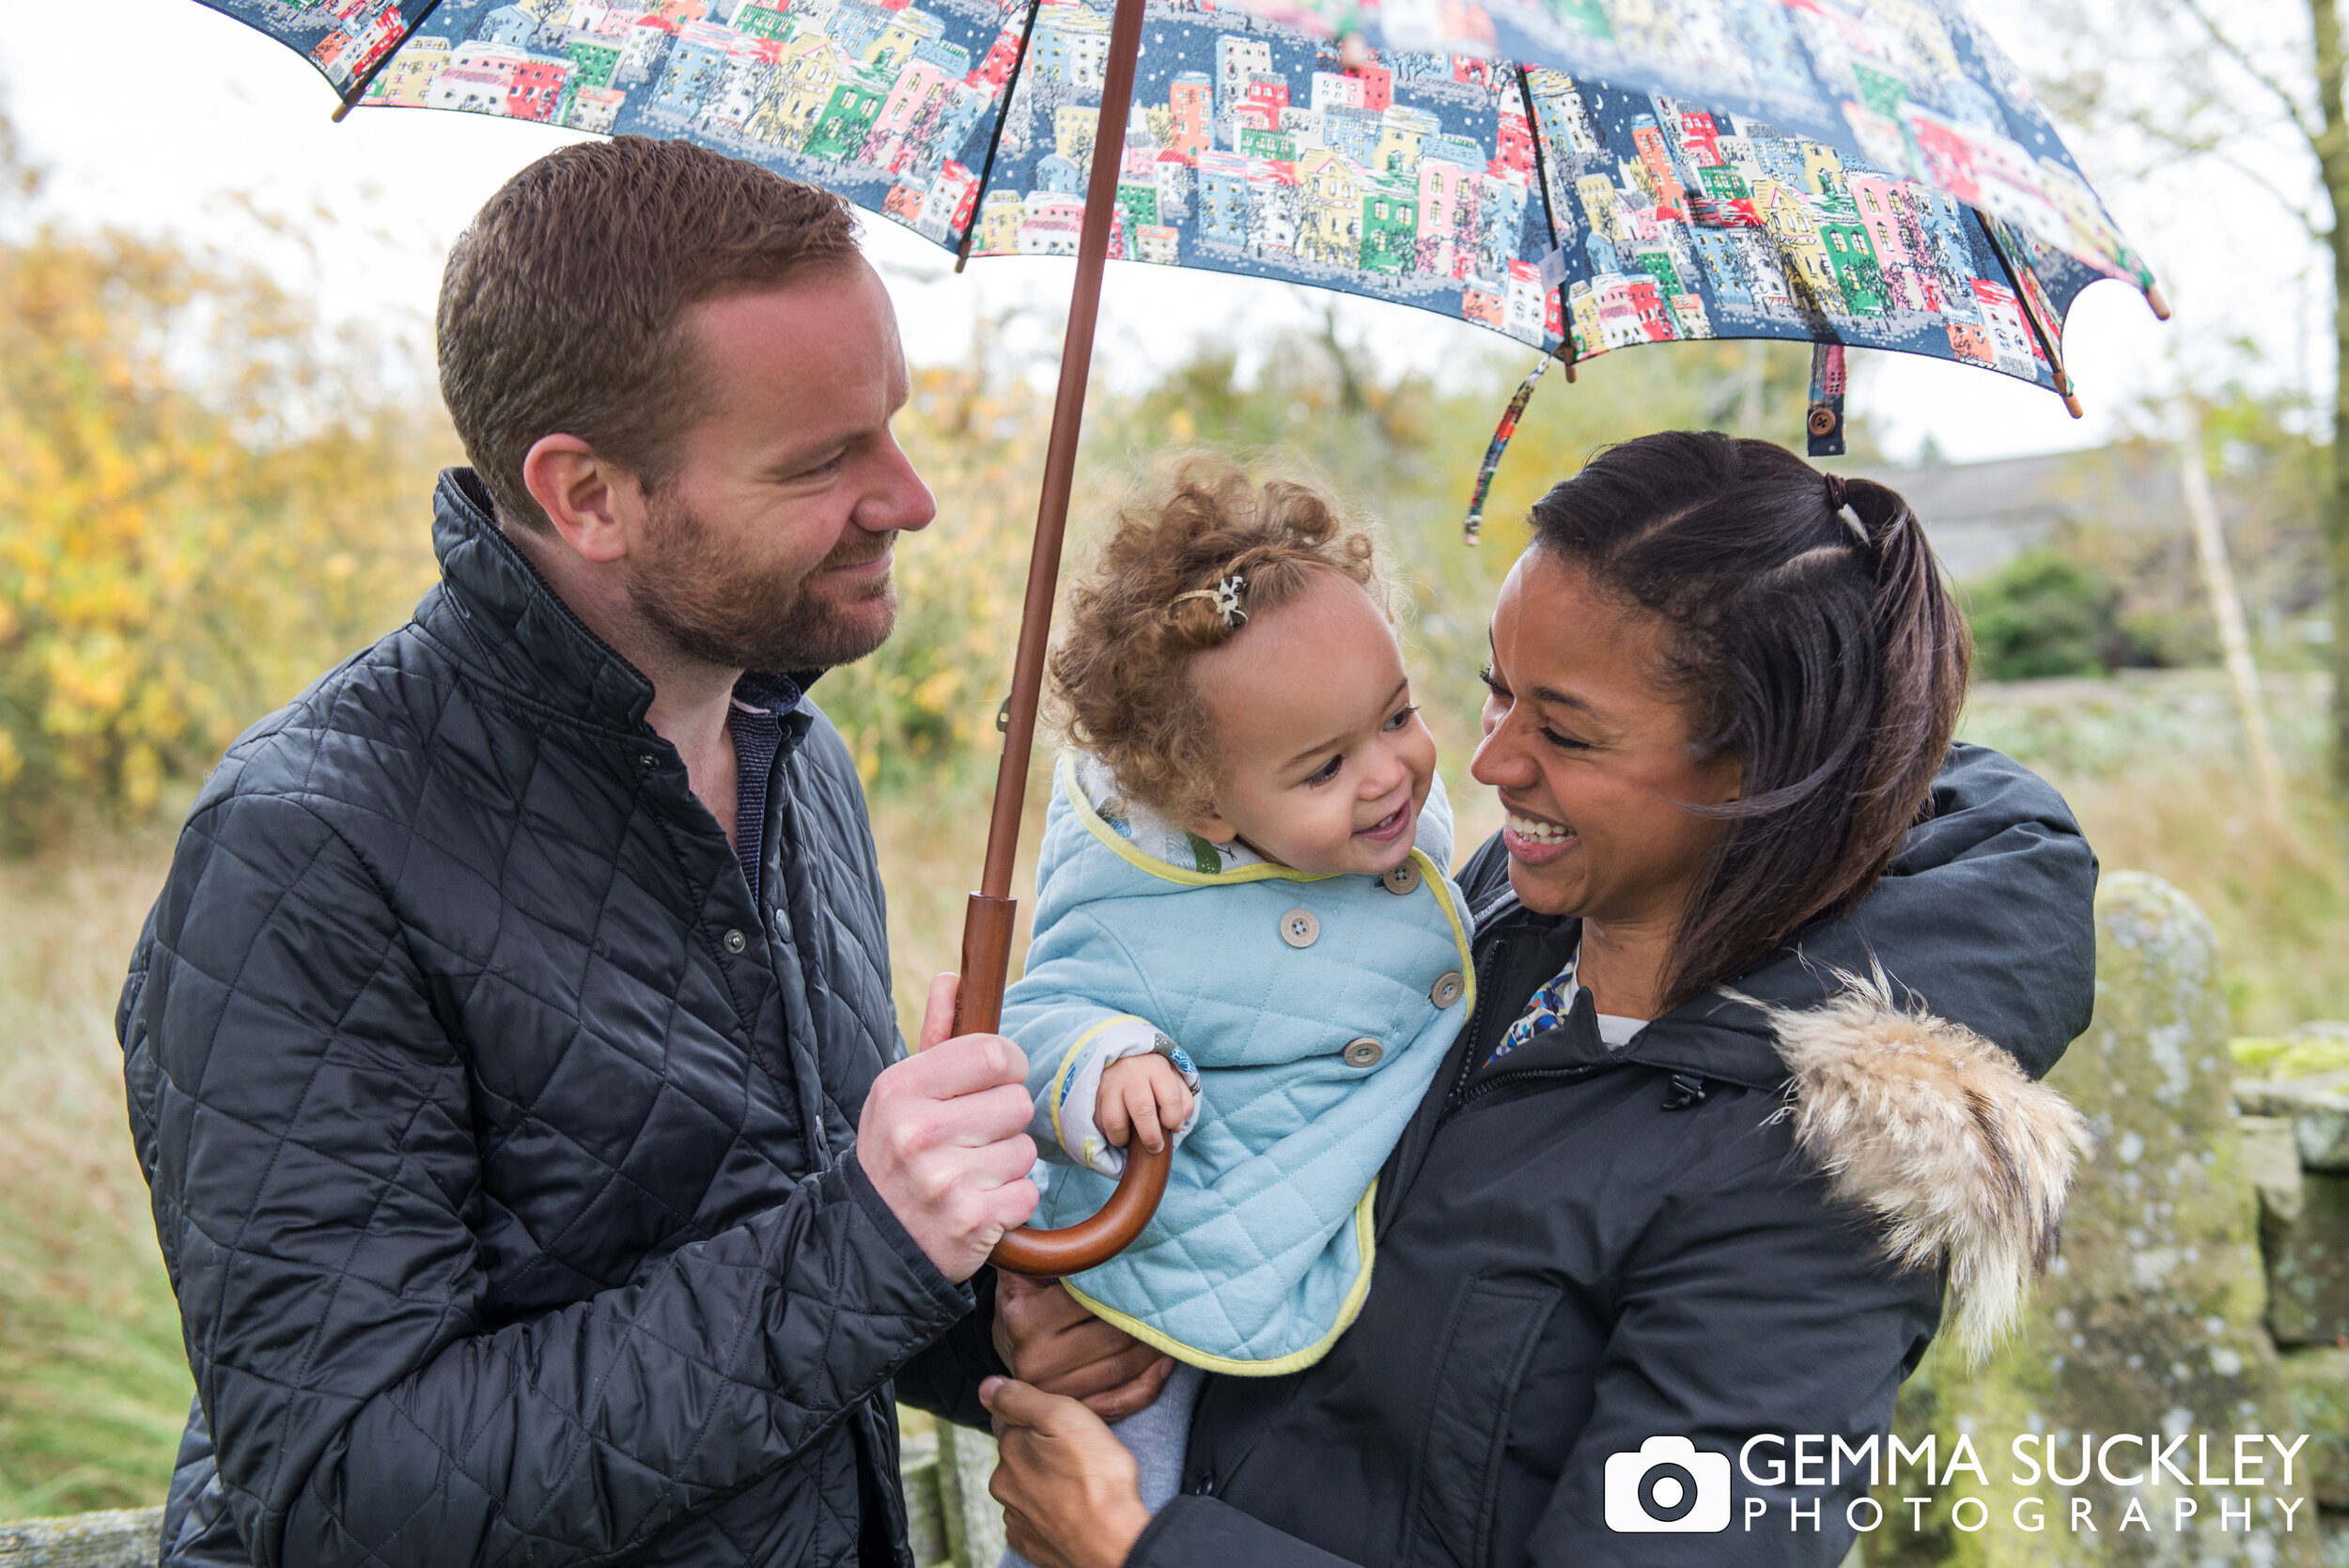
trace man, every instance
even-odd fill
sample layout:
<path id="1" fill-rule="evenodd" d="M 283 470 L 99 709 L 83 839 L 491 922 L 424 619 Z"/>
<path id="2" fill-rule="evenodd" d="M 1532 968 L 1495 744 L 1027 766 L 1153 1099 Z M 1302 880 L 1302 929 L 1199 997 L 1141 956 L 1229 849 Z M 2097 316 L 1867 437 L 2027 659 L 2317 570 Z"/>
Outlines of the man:
<path id="1" fill-rule="evenodd" d="M 437 319 L 443 390 L 474 467 L 443 475 L 433 526 L 443 578 L 412 620 L 240 738 L 200 795 L 133 962 L 119 1015 L 132 1123 L 198 1389 L 165 1518 L 164 1562 L 907 1564 L 892 1389 L 973 1421 L 992 1298 L 984 1256 L 1034 1204 L 1021 1053 L 991 1035 L 947 1040 L 953 979 L 933 987 L 923 1054 L 906 1059 L 894 1026 L 881 893 L 857 776 L 838 735 L 802 697 L 817 673 L 878 647 L 893 628 L 892 548 L 936 509 L 889 429 L 909 385 L 892 311 L 836 198 L 685 145 L 629 139 L 568 147 L 523 171 L 487 205 L 450 259 Z"/>

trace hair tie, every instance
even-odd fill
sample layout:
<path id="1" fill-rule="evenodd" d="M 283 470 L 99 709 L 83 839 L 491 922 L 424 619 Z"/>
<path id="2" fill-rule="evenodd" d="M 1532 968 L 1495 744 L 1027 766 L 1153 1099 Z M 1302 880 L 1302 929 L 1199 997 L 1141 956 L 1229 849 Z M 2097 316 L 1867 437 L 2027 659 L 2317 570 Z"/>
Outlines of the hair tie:
<path id="1" fill-rule="evenodd" d="M 1175 607 L 1190 599 L 1206 598 L 1213 599 L 1227 629 L 1235 629 L 1248 618 L 1241 606 L 1240 596 L 1246 585 L 1246 577 L 1235 572 L 1221 580 L 1214 587 L 1190 591 L 1176 596 L 1169 602 L 1167 613 L 1171 617 Z"/>
<path id="2" fill-rule="evenodd" d="M 1826 495 L 1830 510 L 1841 512 L 1847 505 L 1847 489 L 1845 479 L 1840 474 L 1829 473 L 1824 475 Z"/>

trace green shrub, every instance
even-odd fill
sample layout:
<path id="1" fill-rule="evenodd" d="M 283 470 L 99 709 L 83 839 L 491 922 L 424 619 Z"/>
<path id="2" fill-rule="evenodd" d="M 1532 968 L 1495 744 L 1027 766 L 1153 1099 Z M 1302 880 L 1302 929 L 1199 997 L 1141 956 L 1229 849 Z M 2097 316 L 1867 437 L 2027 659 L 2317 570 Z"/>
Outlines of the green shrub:
<path id="1" fill-rule="evenodd" d="M 2024 553 L 1961 596 L 1967 603 L 1976 642 L 1978 676 L 1993 680 L 2102 675 L 2114 667 L 2150 661 L 2121 618 L 2121 593 L 2101 570 L 2047 549 Z"/>

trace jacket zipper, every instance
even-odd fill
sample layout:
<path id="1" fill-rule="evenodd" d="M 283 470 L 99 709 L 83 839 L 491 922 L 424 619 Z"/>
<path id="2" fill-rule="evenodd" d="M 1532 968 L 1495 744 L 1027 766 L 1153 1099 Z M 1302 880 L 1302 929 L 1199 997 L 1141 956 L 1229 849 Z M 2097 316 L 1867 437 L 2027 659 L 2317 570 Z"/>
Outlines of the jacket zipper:
<path id="1" fill-rule="evenodd" d="M 1470 1091 L 1466 1087 L 1479 1063 L 1479 1030 L 1489 994 L 1486 970 L 1506 952 L 1511 939 L 1500 938 L 1478 969 L 1478 1001 L 1469 1022 L 1469 1048 L 1438 1125 L 1442 1126 L 1464 1109 L 1499 1087 L 1537 1080 L 1585 1077 L 1604 1069 L 1601 1063 L 1546 1069 L 1532 1068 L 1497 1075 Z"/>
<path id="2" fill-rule="evenodd" d="M 1488 971 L 1508 950 L 1511 939 L 1504 936 L 1495 943 L 1476 968 L 1477 998 L 1467 1026 L 1468 1049 L 1464 1053 L 1459 1074 L 1447 1096 L 1447 1106 L 1439 1123 L 1447 1120 L 1461 1102 L 1462 1094 L 1477 1064 L 1482 1020 L 1489 1001 Z"/>
<path id="3" fill-rule="evenodd" d="M 1460 1095 L 1446 1115 L 1446 1119 L 1497 1088 L 1541 1079 L 1584 1078 L 1605 1069 L 1602 1065 L 1583 1064 L 1575 1066 L 1547 1069 L 1532 1069 L 1498 1076 L 1479 1085 L 1472 1091 Z"/>

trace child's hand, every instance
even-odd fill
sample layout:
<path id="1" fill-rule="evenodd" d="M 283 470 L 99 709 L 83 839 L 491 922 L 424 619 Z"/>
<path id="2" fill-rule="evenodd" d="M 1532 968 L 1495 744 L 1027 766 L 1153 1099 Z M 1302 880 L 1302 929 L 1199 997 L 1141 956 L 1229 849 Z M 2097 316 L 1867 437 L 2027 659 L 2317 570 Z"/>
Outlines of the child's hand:
<path id="1" fill-rule="evenodd" d="M 1165 1057 L 1155 1053 L 1122 1058 L 1103 1070 L 1096 1102 L 1096 1122 L 1111 1145 L 1124 1148 L 1138 1130 L 1144 1148 L 1155 1154 L 1165 1146 L 1167 1136 L 1180 1128 L 1190 1113 L 1193 1096 L 1181 1075 Z"/>

